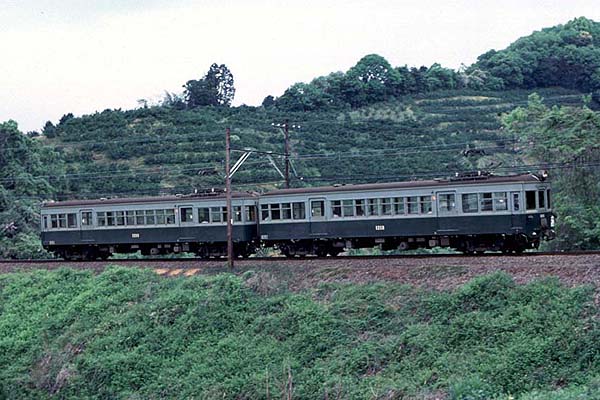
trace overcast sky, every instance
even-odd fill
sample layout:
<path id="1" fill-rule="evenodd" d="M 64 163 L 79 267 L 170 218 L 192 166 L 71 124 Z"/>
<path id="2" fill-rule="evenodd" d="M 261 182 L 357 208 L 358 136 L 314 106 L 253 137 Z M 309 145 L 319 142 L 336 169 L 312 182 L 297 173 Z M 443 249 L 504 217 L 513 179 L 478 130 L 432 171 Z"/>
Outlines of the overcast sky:
<path id="1" fill-rule="evenodd" d="M 233 73 L 237 90 L 234 104 L 259 105 L 268 94 L 279 96 L 290 85 L 335 71 L 345 71 L 366 54 L 375 53 L 382 55 L 393 65 L 428 66 L 435 62 L 454 68 L 474 62 L 477 56 L 491 48 L 502 49 L 521 36 L 583 15 L 600 22 L 600 6 L 598 0 L 537 1 L 533 0 L 385 1 L 371 0 L 315 1 L 169 0 L 0 0 L 0 122 L 12 119 L 17 121 L 22 131 L 39 130 L 48 119 L 55 123 L 64 114 L 71 112 L 78 116 L 109 108 L 136 108 L 138 99 L 157 100 L 164 91 L 180 92 L 186 80 L 201 78 L 213 62 L 226 64 Z"/>

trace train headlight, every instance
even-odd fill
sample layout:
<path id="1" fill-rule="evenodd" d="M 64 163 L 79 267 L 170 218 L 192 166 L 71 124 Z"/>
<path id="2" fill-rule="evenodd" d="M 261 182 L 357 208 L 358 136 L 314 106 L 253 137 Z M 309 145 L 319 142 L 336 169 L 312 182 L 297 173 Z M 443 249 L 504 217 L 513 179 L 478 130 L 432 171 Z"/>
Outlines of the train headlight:
<path id="1" fill-rule="evenodd" d="M 550 227 L 553 228 L 555 227 L 555 216 L 553 215 L 551 215 L 550 220 Z"/>

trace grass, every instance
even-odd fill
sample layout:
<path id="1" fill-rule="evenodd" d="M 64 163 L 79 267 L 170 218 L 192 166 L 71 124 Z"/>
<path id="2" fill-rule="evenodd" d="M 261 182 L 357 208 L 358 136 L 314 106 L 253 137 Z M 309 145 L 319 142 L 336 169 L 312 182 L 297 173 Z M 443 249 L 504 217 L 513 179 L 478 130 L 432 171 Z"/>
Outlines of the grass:
<path id="1" fill-rule="evenodd" d="M 241 399 L 404 398 L 497 399 L 520 398 L 527 400 L 593 398 L 599 389 L 600 363 L 598 312 L 592 301 L 592 287 L 567 288 L 553 278 L 517 286 L 509 275 L 499 273 L 480 277 L 451 292 L 428 291 L 394 283 L 363 284 L 323 284 L 300 293 L 291 293 L 266 273 L 249 271 L 240 276 L 224 274 L 186 278 L 160 278 L 150 271 L 113 267 L 98 275 L 68 269 L 1 275 L 0 279 L 0 387 L 5 398 L 166 398 Z"/>

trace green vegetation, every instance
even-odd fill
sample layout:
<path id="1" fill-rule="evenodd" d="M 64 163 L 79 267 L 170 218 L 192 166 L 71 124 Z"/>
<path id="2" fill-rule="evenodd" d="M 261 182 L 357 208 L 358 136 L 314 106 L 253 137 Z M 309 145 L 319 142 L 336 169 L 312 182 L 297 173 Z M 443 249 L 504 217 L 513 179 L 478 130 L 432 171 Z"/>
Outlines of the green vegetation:
<path id="1" fill-rule="evenodd" d="M 229 106 L 234 97 L 235 92 L 233 75 L 224 64 L 219 65 L 213 63 L 206 75 L 201 80 L 190 80 L 184 85 L 185 89 L 184 97 L 187 107 L 209 106 Z M 167 98 L 165 99 L 169 105 L 176 106 L 182 105 L 184 101 L 167 93 Z"/>
<path id="2" fill-rule="evenodd" d="M 392 283 L 358 285 L 326 284 L 302 293 L 289 293 L 280 283 L 252 271 L 238 277 L 228 274 L 205 277 L 163 279 L 148 271 L 112 268 L 98 275 L 66 269 L 0 276 L 0 384 L 6 398 L 284 398 L 289 393 L 291 398 L 393 398 L 447 394 L 450 399 L 541 398 L 539 393 L 555 393 L 557 399 L 570 398 L 597 389 L 600 372 L 600 330 L 590 288 L 566 288 L 552 278 L 518 287 L 508 275 L 498 274 L 477 278 L 451 292 L 431 292 Z"/>
<path id="3" fill-rule="evenodd" d="M 597 176 L 600 169 L 600 113 L 593 111 L 586 107 L 581 108 L 567 107 L 546 107 L 539 96 L 532 95 L 527 107 L 519 107 L 504 117 L 504 123 L 508 134 L 518 136 L 521 145 L 528 148 L 526 155 L 538 161 L 546 160 L 556 164 L 566 164 L 568 168 L 554 170 L 553 178 L 555 191 L 554 200 L 554 210 L 560 217 L 557 222 L 559 235 L 556 240 L 550 243 L 553 248 L 562 249 L 566 248 L 593 249 L 600 249 L 600 181 Z"/>
<path id="4" fill-rule="evenodd" d="M 337 72 L 324 77 L 319 77 L 308 83 L 297 83 L 289 88 L 280 98 L 267 97 L 263 105 L 271 105 L 287 111 L 298 111 L 321 110 L 331 108 L 360 107 L 413 94 L 455 89 L 476 90 L 533 89 L 559 86 L 586 92 L 598 91 L 596 96 L 600 96 L 600 23 L 581 17 L 570 21 L 566 24 L 544 29 L 529 36 L 521 38 L 502 51 L 491 50 L 480 56 L 475 64 L 455 71 L 436 63 L 429 67 L 423 66 L 419 68 L 403 66 L 394 68 L 382 57 L 375 54 L 367 55 L 345 73 Z"/>
<path id="5" fill-rule="evenodd" d="M 472 71 L 479 69 L 497 79 L 503 88 L 533 88 L 559 86 L 587 91 L 600 90 L 600 24 L 589 19 L 582 17 L 570 21 L 566 24 L 544 29 L 526 37 L 521 38 L 502 51 L 492 50 L 480 56 L 475 64 L 467 70 Z"/>
<path id="6" fill-rule="evenodd" d="M 38 146 L 30 139 L 20 133 L 14 120 L 0 124 L 0 258 L 21 257 L 36 257 L 46 254 L 40 247 L 38 230 L 39 220 L 39 196 L 49 196 L 56 190 L 48 182 L 47 176 L 60 168 L 61 161 L 55 152 L 48 148 L 42 148 Z"/>

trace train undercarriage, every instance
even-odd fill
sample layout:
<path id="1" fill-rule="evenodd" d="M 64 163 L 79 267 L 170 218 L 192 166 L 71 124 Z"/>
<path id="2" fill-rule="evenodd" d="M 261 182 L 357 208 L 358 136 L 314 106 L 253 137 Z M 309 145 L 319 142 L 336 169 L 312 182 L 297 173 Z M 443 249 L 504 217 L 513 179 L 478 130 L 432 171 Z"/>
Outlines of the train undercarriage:
<path id="1" fill-rule="evenodd" d="M 351 249 L 371 248 L 378 247 L 385 251 L 397 250 L 401 251 L 421 249 L 429 249 L 439 247 L 453 249 L 468 254 L 479 254 L 489 251 L 501 252 L 507 254 L 514 253 L 519 254 L 528 249 L 538 249 L 541 240 L 537 238 L 532 239 L 524 235 L 491 235 L 471 235 L 400 237 L 371 238 L 296 240 L 275 242 L 269 243 L 280 250 L 282 254 L 288 257 L 302 257 L 310 255 L 322 257 L 329 255 L 336 256 L 342 252 Z"/>
<path id="2" fill-rule="evenodd" d="M 468 254 L 481 254 L 487 251 L 501 252 L 506 254 L 513 253 L 519 254 L 528 249 L 535 249 L 539 247 L 540 238 L 531 238 L 524 235 L 458 235 L 452 236 L 385 237 L 381 238 L 351 238 L 275 241 L 265 243 L 264 246 L 277 248 L 285 257 L 296 257 L 315 256 L 319 257 L 336 256 L 345 251 L 350 249 L 373 248 L 378 247 L 385 251 L 396 250 L 401 251 L 421 249 L 430 249 L 438 247 L 453 249 Z M 225 242 L 214 242 L 212 243 L 180 243 L 129 245 L 83 245 L 57 246 L 49 249 L 59 257 L 69 260 L 105 260 L 114 254 L 127 254 L 139 252 L 144 256 L 156 256 L 185 253 L 191 253 L 203 259 L 227 257 L 227 247 Z M 234 247 L 235 257 L 246 258 L 256 253 L 257 245 L 251 242 L 235 242 Z"/>

